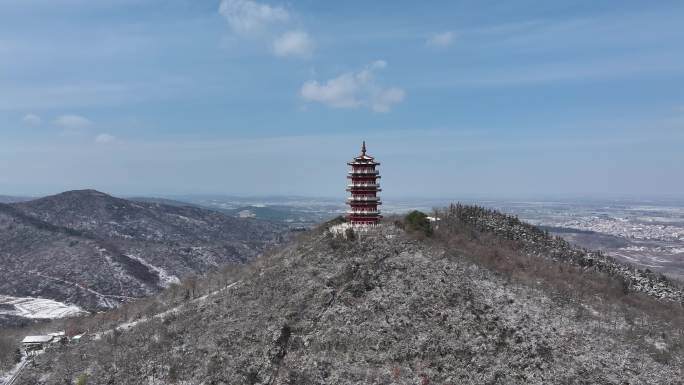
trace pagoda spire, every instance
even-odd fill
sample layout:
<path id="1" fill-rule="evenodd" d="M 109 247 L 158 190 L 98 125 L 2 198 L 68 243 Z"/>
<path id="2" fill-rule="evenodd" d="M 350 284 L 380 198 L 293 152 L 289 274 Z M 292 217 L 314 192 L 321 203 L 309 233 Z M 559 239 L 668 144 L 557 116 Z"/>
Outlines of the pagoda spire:
<path id="1" fill-rule="evenodd" d="M 366 155 L 366 146 L 365 141 L 364 139 L 362 146 L 362 155 Z"/>

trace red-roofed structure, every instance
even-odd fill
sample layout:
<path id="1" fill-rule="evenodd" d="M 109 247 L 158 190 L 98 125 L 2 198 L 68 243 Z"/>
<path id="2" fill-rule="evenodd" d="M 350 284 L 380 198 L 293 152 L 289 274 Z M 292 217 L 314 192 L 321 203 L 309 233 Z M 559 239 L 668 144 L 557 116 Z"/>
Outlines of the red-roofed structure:
<path id="1" fill-rule="evenodd" d="M 353 225 L 376 226 L 382 217 L 378 208 L 381 203 L 378 193 L 381 191 L 378 181 L 380 177 L 377 167 L 380 163 L 376 162 L 374 158 L 366 153 L 366 145 L 364 140 L 361 155 L 355 157 L 352 161 L 347 163 L 351 168 L 347 177 L 351 181 L 346 190 L 352 194 L 347 200 L 350 208 L 347 213 L 349 222 Z"/>

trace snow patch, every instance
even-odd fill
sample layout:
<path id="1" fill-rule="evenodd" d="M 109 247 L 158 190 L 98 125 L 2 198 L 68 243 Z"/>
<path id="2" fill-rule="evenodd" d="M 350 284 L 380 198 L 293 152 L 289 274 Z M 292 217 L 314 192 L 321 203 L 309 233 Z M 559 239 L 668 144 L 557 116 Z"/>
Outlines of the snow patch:
<path id="1" fill-rule="evenodd" d="M 253 212 L 249 210 L 243 210 L 238 213 L 239 218 L 255 218 L 256 216 L 257 215 Z"/>
<path id="2" fill-rule="evenodd" d="M 0 306 L 0 314 L 16 316 L 33 319 L 50 319 L 63 318 L 86 314 L 88 313 L 78 306 L 66 304 L 49 299 L 26 297 L 15 297 L 0 295 L 0 304 L 11 309 L 4 309 Z"/>
<path id="3" fill-rule="evenodd" d="M 106 295 L 96 291 L 77 283 L 63 279 L 49 276 L 38 272 L 36 272 L 35 275 L 67 284 L 73 285 L 83 290 L 91 293 L 98 297 L 98 302 L 100 306 L 110 308 L 114 308 L 118 306 L 118 303 L 110 298 L 127 299 L 134 299 L 136 298 L 126 296 L 112 295 Z"/>
<path id="4" fill-rule="evenodd" d="M 206 221 L 196 219 L 177 214 L 172 214 L 170 213 L 166 215 L 172 217 L 173 217 L 181 220 L 188 223 L 196 225 L 202 225 L 206 224 Z"/>
<path id="5" fill-rule="evenodd" d="M 620 250 L 629 251 L 642 252 L 647 250 L 647 248 L 643 246 L 630 246 L 626 247 L 620 248 Z"/>
<path id="6" fill-rule="evenodd" d="M 380 228 L 383 225 L 365 225 L 353 224 L 347 222 L 332 226 L 328 230 L 333 236 L 347 238 L 347 230 L 352 229 L 356 235 L 361 235 L 369 233 Z"/>
<path id="7" fill-rule="evenodd" d="M 586 304 L 582 304 L 581 306 L 588 311 L 591 315 L 595 317 L 599 317 L 600 315 L 601 314 L 592 307 Z"/>

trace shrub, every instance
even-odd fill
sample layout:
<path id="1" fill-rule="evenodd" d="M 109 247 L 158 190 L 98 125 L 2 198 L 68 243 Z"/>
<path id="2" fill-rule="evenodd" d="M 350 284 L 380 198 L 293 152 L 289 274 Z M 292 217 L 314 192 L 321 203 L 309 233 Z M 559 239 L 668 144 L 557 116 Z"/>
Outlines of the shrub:
<path id="1" fill-rule="evenodd" d="M 78 378 L 76 382 L 76 385 L 87 385 L 87 375 L 85 374 L 81 374 Z"/>
<path id="2" fill-rule="evenodd" d="M 348 240 L 354 240 L 356 237 L 355 233 L 352 227 L 350 227 L 345 230 L 345 238 Z"/>
<path id="3" fill-rule="evenodd" d="M 429 237 L 432 233 L 432 229 L 430 221 L 425 213 L 415 210 L 405 216 L 404 220 L 407 230 L 412 231 L 419 232 Z"/>
<path id="4" fill-rule="evenodd" d="M 326 228 L 327 227 L 330 227 L 345 223 L 347 222 L 347 219 L 343 216 L 337 216 L 337 217 L 325 223 Z"/>
<path id="5" fill-rule="evenodd" d="M 176 383 L 179 379 L 180 378 L 178 365 L 174 363 L 173 362 L 170 366 L 169 370 L 168 377 L 171 382 L 172 383 Z"/>

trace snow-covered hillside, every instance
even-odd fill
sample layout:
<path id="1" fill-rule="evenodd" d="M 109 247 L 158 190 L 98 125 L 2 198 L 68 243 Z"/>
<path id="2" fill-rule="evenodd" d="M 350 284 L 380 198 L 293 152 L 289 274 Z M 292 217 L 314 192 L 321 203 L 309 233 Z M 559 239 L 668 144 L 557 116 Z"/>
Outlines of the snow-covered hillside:
<path id="1" fill-rule="evenodd" d="M 137 202 L 116 198 L 97 191 L 83 190 L 70 192 L 26 202 L 0 205 L 0 295 L 22 298 L 37 298 L 72 304 L 89 311 L 108 309 L 130 300 L 151 295 L 189 275 L 208 272 L 224 264 L 248 261 L 266 248 L 282 239 L 283 226 L 255 219 L 243 220 L 218 212 L 191 206 L 176 206 L 147 202 Z M 58 314 L 61 310 L 53 304 L 27 302 L 24 313 L 7 305 L 6 314 L 0 313 L 0 324 L 3 318 L 28 315 L 44 305 Z"/>

